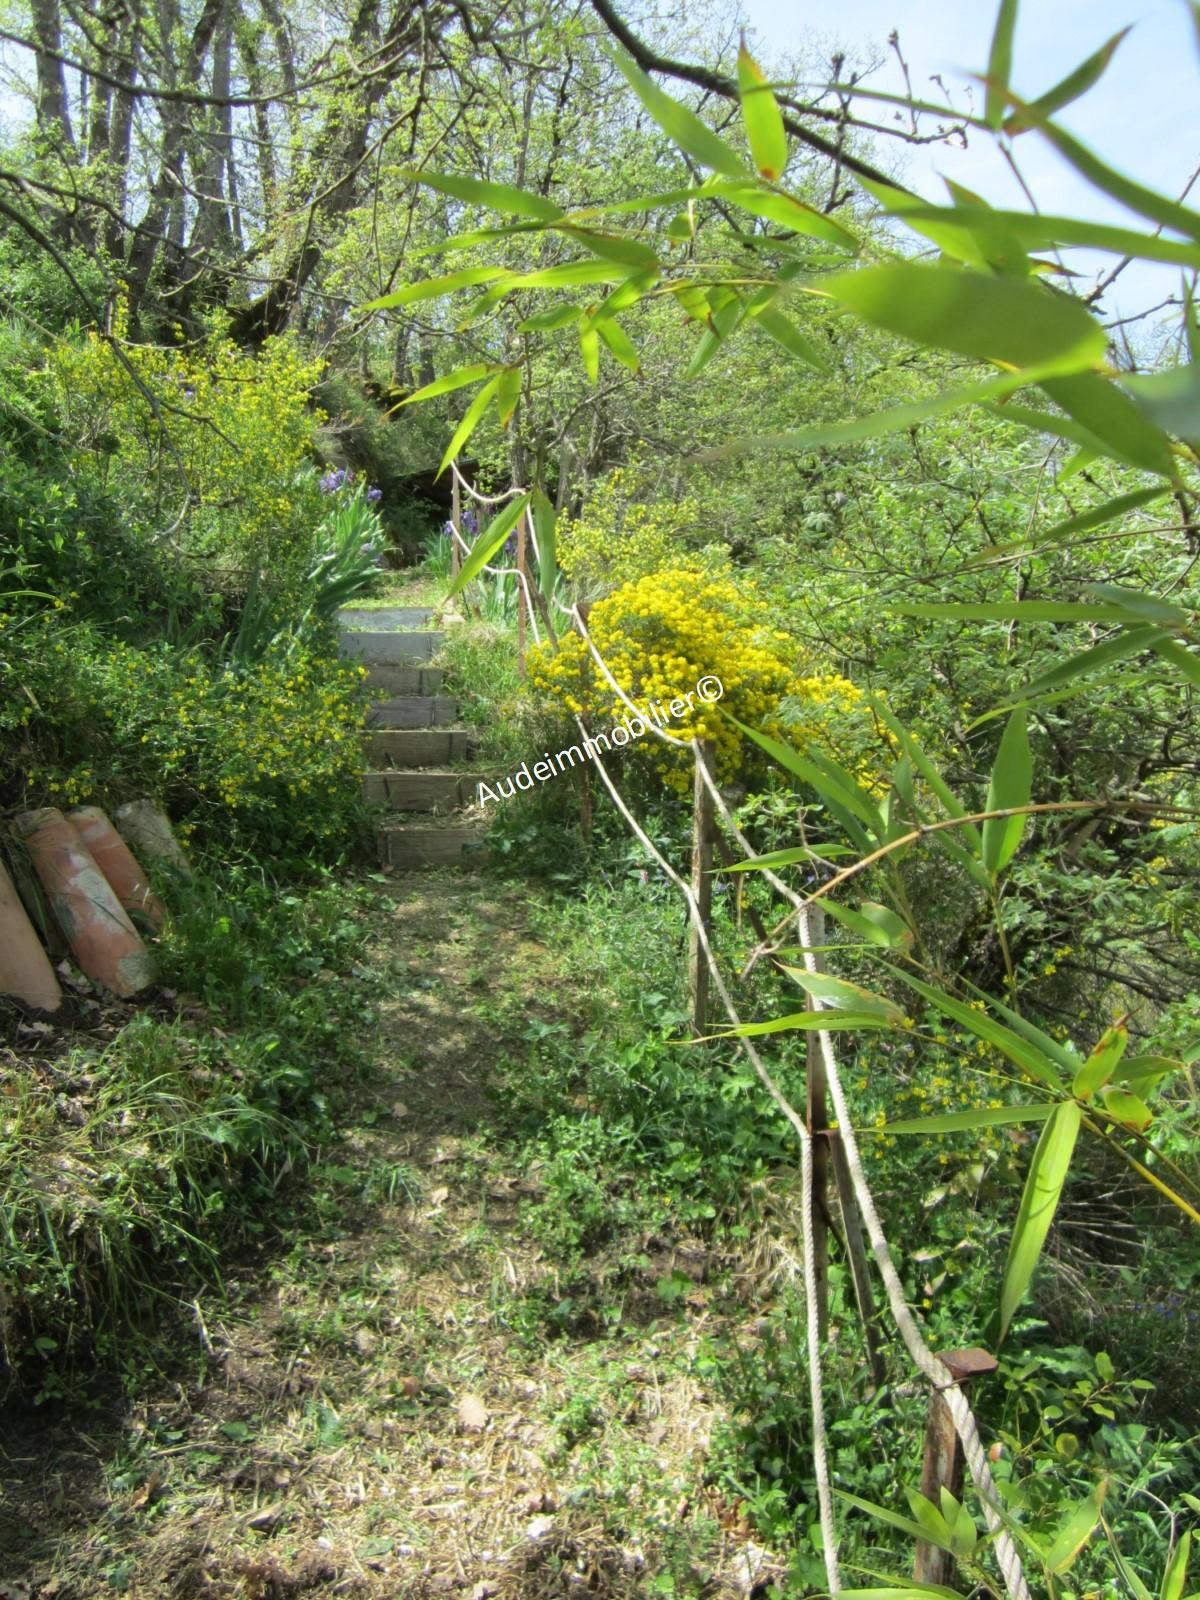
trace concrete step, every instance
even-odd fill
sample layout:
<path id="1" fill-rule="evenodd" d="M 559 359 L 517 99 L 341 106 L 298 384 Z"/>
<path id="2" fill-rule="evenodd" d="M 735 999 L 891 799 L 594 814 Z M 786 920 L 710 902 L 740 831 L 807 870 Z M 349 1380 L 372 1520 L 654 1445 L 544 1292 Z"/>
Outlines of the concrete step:
<path id="1" fill-rule="evenodd" d="M 352 630 L 391 631 L 402 629 L 422 629 L 434 614 L 431 607 L 395 607 L 374 609 L 358 607 L 344 607 L 335 612 L 335 619 L 339 627 Z"/>
<path id="2" fill-rule="evenodd" d="M 482 833 L 470 826 L 455 824 L 430 825 L 408 824 L 377 829 L 376 840 L 381 865 L 403 870 L 416 870 L 439 866 L 478 867 L 484 863 L 486 856 Z"/>
<path id="3" fill-rule="evenodd" d="M 364 631 L 342 631 L 339 640 L 339 651 L 345 657 L 372 665 L 379 664 L 419 665 L 429 661 L 443 643 L 444 635 L 439 632 L 412 631 L 392 632 Z"/>
<path id="4" fill-rule="evenodd" d="M 368 804 L 389 806 L 392 810 L 449 813 L 475 801 L 478 783 L 489 780 L 485 775 L 441 770 L 410 770 L 406 771 L 375 771 L 364 773 L 362 781 L 363 800 Z"/>
<path id="5" fill-rule="evenodd" d="M 366 725 L 369 730 L 439 728 L 453 724 L 457 717 L 457 703 L 452 697 L 439 696 L 400 696 L 377 703 L 367 710 Z"/>
<path id="6" fill-rule="evenodd" d="M 441 693 L 444 675 L 440 669 L 392 663 L 378 663 L 368 667 L 365 683 L 370 688 L 392 697 L 435 696 Z"/>
<path id="7" fill-rule="evenodd" d="M 416 728 L 412 729 L 379 731 L 364 735 L 366 761 L 373 767 L 419 768 L 425 766 L 447 766 L 455 762 L 469 759 L 471 751 L 471 735 L 467 729 Z"/>

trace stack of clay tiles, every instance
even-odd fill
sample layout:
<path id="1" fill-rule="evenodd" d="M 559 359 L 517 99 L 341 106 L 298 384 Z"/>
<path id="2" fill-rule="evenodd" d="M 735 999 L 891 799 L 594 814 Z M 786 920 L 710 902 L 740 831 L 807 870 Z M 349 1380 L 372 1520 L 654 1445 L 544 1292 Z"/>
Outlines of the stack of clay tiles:
<path id="1" fill-rule="evenodd" d="M 163 813 L 149 801 L 133 801 L 115 811 L 116 825 L 97 807 L 81 807 L 65 814 L 49 807 L 17 816 L 11 830 L 31 869 L 25 900 L 36 900 L 44 932 L 51 939 L 59 929 L 79 969 L 89 979 L 124 999 L 135 995 L 153 981 L 153 962 L 142 935 L 158 934 L 165 914 L 133 849 L 145 860 L 166 861 L 186 874 L 188 865 Z M 0 861 L 0 995 L 13 997 L 32 1009 L 54 1013 L 62 1003 L 62 993 L 54 967 L 9 874 Z"/>

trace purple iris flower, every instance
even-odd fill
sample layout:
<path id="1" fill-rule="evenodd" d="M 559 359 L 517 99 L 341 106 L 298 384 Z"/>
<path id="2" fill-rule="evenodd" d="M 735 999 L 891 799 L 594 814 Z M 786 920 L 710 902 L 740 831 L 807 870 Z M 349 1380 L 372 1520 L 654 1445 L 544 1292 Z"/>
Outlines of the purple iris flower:
<path id="1" fill-rule="evenodd" d="M 347 483 L 349 475 L 346 468 L 337 468 L 332 470 L 320 480 L 319 486 L 323 494 L 332 494 L 337 492 Z"/>
<path id="2" fill-rule="evenodd" d="M 382 498 L 383 490 L 377 486 L 369 486 L 365 496 L 367 503 L 372 504 L 378 503 Z"/>

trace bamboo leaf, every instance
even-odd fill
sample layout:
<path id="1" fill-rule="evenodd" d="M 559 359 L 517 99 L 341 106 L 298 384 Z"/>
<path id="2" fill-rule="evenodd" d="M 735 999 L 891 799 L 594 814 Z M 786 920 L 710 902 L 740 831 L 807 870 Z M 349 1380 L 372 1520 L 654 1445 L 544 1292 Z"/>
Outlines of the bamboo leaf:
<path id="1" fill-rule="evenodd" d="M 1183 1593 L 1191 1551 L 1192 1532 L 1189 1528 L 1182 1534 L 1165 1568 L 1160 1593 L 1160 1600 L 1181 1600 Z"/>
<path id="2" fill-rule="evenodd" d="M 1159 237 L 1110 224 L 1053 215 L 976 208 L 969 206 L 936 206 L 906 192 L 866 184 L 888 210 L 950 254 L 971 264 L 984 265 L 987 258 L 986 244 L 995 238 L 997 230 L 1004 230 L 1027 251 L 1049 251 L 1059 247 L 1095 249 L 1109 253 L 1185 267 L 1200 267 L 1200 248 L 1196 244 Z"/>
<path id="3" fill-rule="evenodd" d="M 978 1128 L 1046 1120 L 1055 1109 L 1054 1101 L 1035 1104 L 998 1107 L 984 1107 L 917 1118 L 905 1119 L 886 1124 L 884 1131 L 890 1134 L 917 1134 L 926 1135 L 970 1130 Z"/>
<path id="4" fill-rule="evenodd" d="M 1014 39 L 1018 8 L 1016 0 L 1001 0 L 993 33 L 989 55 L 985 104 L 985 122 L 994 130 L 999 129 L 1003 120 L 1012 68 Z"/>
<path id="5" fill-rule="evenodd" d="M 1107 501 L 1100 505 L 1075 515 L 1052 526 L 1041 538 L 1047 543 L 1059 540 L 1122 519 L 1131 512 L 1166 495 L 1170 491 L 1168 486 L 1162 485 L 1131 492 Z"/>
<path id="6" fill-rule="evenodd" d="M 797 359 L 819 371 L 826 372 L 831 370 L 829 362 L 810 340 L 804 335 L 788 317 L 773 307 L 768 306 L 756 312 L 751 312 L 754 324 Z"/>
<path id="7" fill-rule="evenodd" d="M 488 526 L 477 537 L 467 558 L 447 592 L 450 597 L 460 592 L 467 583 L 473 580 L 501 547 L 527 507 L 530 498 L 527 494 L 515 498 L 507 504 Z"/>
<path id="8" fill-rule="evenodd" d="M 1078 1070 L 1073 1081 L 1072 1092 L 1077 1099 L 1087 1102 L 1111 1079 L 1128 1043 L 1128 1031 L 1123 1025 L 1115 1025 L 1106 1031 L 1092 1052 Z"/>
<path id="9" fill-rule="evenodd" d="M 778 105 L 765 77 L 743 42 L 738 52 L 737 65 L 738 90 L 750 151 L 761 176 L 772 181 L 780 180 L 787 165 L 788 153 L 786 134 Z"/>
<path id="10" fill-rule="evenodd" d="M 580 321 L 585 314 L 581 307 L 573 303 L 565 303 L 549 311 L 531 316 L 521 321 L 518 325 L 519 331 L 556 331 Z"/>
<path id="11" fill-rule="evenodd" d="M 483 363 L 476 363 L 458 369 L 420 388 L 399 403 L 400 407 L 406 406 L 439 396 L 480 380 L 498 371 L 493 364 Z"/>
<path id="12" fill-rule="evenodd" d="M 602 259 L 625 266 L 644 270 L 658 267 L 657 253 L 642 241 L 625 235 L 605 233 L 575 225 L 559 224 L 555 230 L 571 238 Z"/>
<path id="13" fill-rule="evenodd" d="M 623 277 L 622 264 L 615 263 L 607 264 L 599 261 L 579 260 L 512 276 L 503 287 L 504 294 L 514 289 L 586 286 L 612 282 Z"/>
<path id="14" fill-rule="evenodd" d="M 1108 335 L 1082 304 L 1058 295 L 1040 284 L 968 270 L 901 262 L 840 274 L 822 283 L 822 291 L 870 324 L 919 343 L 982 361 L 1001 362 L 1011 367 L 1073 372 L 1099 364 L 1105 357 Z"/>
<path id="15" fill-rule="evenodd" d="M 840 1010 L 807 1010 L 802 1012 L 760 1022 L 744 1023 L 733 1029 L 713 1034 L 710 1038 L 763 1036 L 784 1031 L 843 1031 L 892 1027 L 891 1021 L 875 1012 Z"/>
<path id="16" fill-rule="evenodd" d="M 813 973 L 804 968 L 784 966 L 783 970 L 799 984 L 807 993 L 826 1007 L 876 1016 L 893 1025 L 902 1023 L 905 1014 L 895 1003 L 857 984 L 823 973 Z"/>
<path id="17" fill-rule="evenodd" d="M 722 140 L 693 112 L 660 89 L 623 53 L 614 53 L 614 62 L 651 116 L 678 147 L 704 167 L 734 177 L 746 177 L 749 171 L 728 145 Z"/>
<path id="18" fill-rule="evenodd" d="M 1137 1095 L 1143 1096 L 1152 1091 L 1162 1079 L 1185 1068 L 1184 1061 L 1155 1055 L 1146 1055 L 1123 1060 L 1116 1075 L 1119 1081 Z"/>
<path id="19" fill-rule="evenodd" d="M 411 175 L 423 185 L 450 196 L 494 211 L 549 222 L 564 215 L 562 209 L 543 197 L 505 184 L 458 175 L 416 170 Z"/>
<path id="20" fill-rule="evenodd" d="M 1095 674 L 1113 663 L 1152 648 L 1156 640 L 1166 637 L 1157 629 L 1150 627 L 1129 627 L 1114 637 L 1061 663 L 1022 686 L 1013 699 L 1030 700 L 1059 689 L 1066 683 Z"/>
<path id="21" fill-rule="evenodd" d="M 1118 585 L 1095 583 L 1084 586 L 1084 593 L 1105 603 L 1118 606 L 1138 619 L 1170 628 L 1186 628 L 1191 616 L 1184 608 L 1163 600 L 1142 590 L 1132 590 Z"/>
<path id="22" fill-rule="evenodd" d="M 554 592 L 557 576 L 556 531 L 556 514 L 554 506 L 541 488 L 532 490 L 530 507 L 539 565 L 539 585 L 541 592 L 548 602 Z"/>
<path id="23" fill-rule="evenodd" d="M 1015 1223 L 1002 1283 L 999 1312 L 999 1333 L 1002 1340 L 1027 1291 L 1059 1203 L 1082 1119 L 1082 1110 L 1075 1100 L 1059 1103 L 1046 1123 L 1034 1154 Z"/>
<path id="24" fill-rule="evenodd" d="M 594 325 L 600 337 L 615 358 L 631 371 L 636 372 L 640 369 L 640 359 L 636 348 L 622 327 L 612 318 L 602 318 L 596 317 Z"/>
<path id="25" fill-rule="evenodd" d="M 942 990 L 929 985 L 901 969 L 883 963 L 884 970 L 917 992 L 935 1008 L 956 1021 L 970 1032 L 994 1047 L 1029 1075 L 1048 1088 L 1063 1092 L 1063 1082 L 1054 1059 L 1045 1051 L 1013 1029 L 998 1022 L 987 1012 L 961 1002 Z"/>
<path id="26" fill-rule="evenodd" d="M 835 1490 L 839 1497 L 848 1503 L 919 1541 L 927 1540 L 950 1552 L 950 1545 L 948 1530 L 943 1541 L 936 1538 L 919 1523 L 883 1507 L 845 1491 Z"/>
<path id="27" fill-rule="evenodd" d="M 507 268 L 479 266 L 467 268 L 436 278 L 413 283 L 359 307 L 360 311 L 388 309 L 405 306 L 429 299 L 442 297 L 464 287 L 470 287 L 507 276 Z"/>
<path id="28" fill-rule="evenodd" d="M 1146 417 L 1136 404 L 1113 383 L 1092 373 L 1079 373 L 1043 381 L 1041 386 L 1054 402 L 1107 448 L 1108 453 L 1131 465 L 1153 473 L 1169 476 L 1173 470 L 1173 457 L 1169 439 L 1162 429 Z"/>
<path id="29" fill-rule="evenodd" d="M 1141 1132 L 1153 1121 L 1153 1114 L 1138 1095 L 1121 1088 L 1104 1088 L 1101 1097 L 1105 1112 L 1116 1122 Z"/>
<path id="30" fill-rule="evenodd" d="M 801 755 L 786 744 L 731 718 L 739 729 L 756 743 L 780 765 L 816 790 L 822 797 L 833 801 L 870 829 L 876 837 L 882 837 L 884 830 L 883 820 L 873 800 L 857 784 L 850 775 L 828 763 L 821 763 Z"/>
<path id="31" fill-rule="evenodd" d="M 859 242 L 855 235 L 839 221 L 793 195 L 763 187 L 748 180 L 742 183 L 719 181 L 706 186 L 705 195 L 726 200 L 753 215 L 776 224 L 792 233 L 814 238 L 853 254 L 859 251 Z"/>
<path id="32" fill-rule="evenodd" d="M 1024 709 L 1017 709 L 1008 720 L 992 769 L 985 808 L 988 812 L 1029 805 L 1032 780 L 1032 759 L 1027 735 Z M 1006 866 L 1018 848 L 1027 823 L 1025 815 L 991 818 L 983 823 L 982 856 L 984 864 L 994 876 Z"/>
<path id="33" fill-rule="evenodd" d="M 1174 639 L 1160 638 L 1152 642 L 1152 647 L 1160 657 L 1178 669 L 1192 683 L 1200 687 L 1200 656 Z"/>
<path id="34" fill-rule="evenodd" d="M 1103 1478 L 1092 1493 L 1066 1514 L 1052 1540 L 1046 1555 L 1046 1565 L 1051 1574 L 1062 1575 L 1068 1571 L 1100 1522 L 1109 1480 Z"/>
<path id="35" fill-rule="evenodd" d="M 521 368 L 514 366 L 510 366 L 503 369 L 498 377 L 497 403 L 498 419 L 502 427 L 507 426 L 512 417 L 521 396 L 522 380 Z"/>
<path id="36" fill-rule="evenodd" d="M 872 944 L 886 948 L 907 951 L 912 947 L 914 936 L 910 928 L 896 912 L 879 903 L 864 901 L 856 911 L 826 898 L 825 908 L 832 917 Z"/>
<path id="37" fill-rule="evenodd" d="M 1123 381 L 1140 409 L 1154 424 L 1191 443 L 1200 443 L 1200 361 L 1194 355 L 1191 362 L 1157 373 L 1131 376 Z"/>
<path id="38" fill-rule="evenodd" d="M 1131 29 L 1127 26 L 1114 35 L 1102 46 L 1052 88 L 1036 99 L 1030 108 L 1032 120 L 1025 121 L 1017 114 L 1009 116 L 1003 124 L 1005 133 L 1014 137 L 1036 125 L 1089 91 L 1103 75 L 1116 51 Z"/>
<path id="39" fill-rule="evenodd" d="M 579 338 L 581 354 L 585 370 L 590 381 L 596 384 L 599 374 L 599 335 L 593 322 L 589 321 L 580 329 Z"/>
<path id="40" fill-rule="evenodd" d="M 454 434 L 441 462 L 438 477 L 454 461 L 498 393 L 500 378 L 496 376 L 486 383 L 472 401 Z"/>
<path id="41" fill-rule="evenodd" d="M 1123 607 L 1112 604 L 1050 601 L 1015 601 L 980 604 L 972 603 L 913 603 L 892 607 L 899 614 L 918 616 L 951 618 L 968 621 L 1017 622 L 1065 622 L 1092 621 L 1121 623 L 1142 622 L 1142 618 Z"/>

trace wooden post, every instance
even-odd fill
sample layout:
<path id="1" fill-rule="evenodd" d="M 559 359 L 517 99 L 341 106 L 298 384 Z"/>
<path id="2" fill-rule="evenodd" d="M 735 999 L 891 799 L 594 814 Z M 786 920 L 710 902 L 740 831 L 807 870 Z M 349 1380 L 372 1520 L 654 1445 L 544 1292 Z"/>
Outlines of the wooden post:
<path id="1" fill-rule="evenodd" d="M 696 745 L 695 762 L 691 888 L 706 935 L 711 928 L 712 876 L 713 848 L 715 832 L 713 799 L 702 774 L 702 766 L 711 773 L 714 769 L 711 744 L 701 739 Z M 709 980 L 709 969 L 699 934 L 694 922 L 689 921 L 689 982 L 693 1031 L 698 1037 L 706 1033 Z"/>
<path id="2" fill-rule="evenodd" d="M 960 1442 L 948 1407 L 938 1390 L 931 1394 L 924 1444 L 921 1493 L 940 1510 L 940 1491 L 944 1486 L 958 1501 L 962 1498 L 964 1467 Z M 966 1349 L 937 1352 L 939 1359 L 950 1371 L 958 1387 L 965 1391 L 973 1377 L 995 1371 L 997 1359 L 981 1348 L 971 1347 Z M 913 1579 L 918 1583 L 950 1585 L 955 1572 L 955 1562 L 952 1555 L 926 1541 L 917 1541 Z"/>
<path id="3" fill-rule="evenodd" d="M 451 537 L 451 578 L 457 577 L 461 564 L 461 560 L 458 539 L 461 535 L 461 489 L 457 471 L 452 468 L 452 524 L 456 537 Z"/>
<path id="4" fill-rule="evenodd" d="M 526 620 L 526 513 L 522 512 L 517 522 L 518 622 L 518 667 L 519 677 L 523 680 L 525 676 Z"/>

